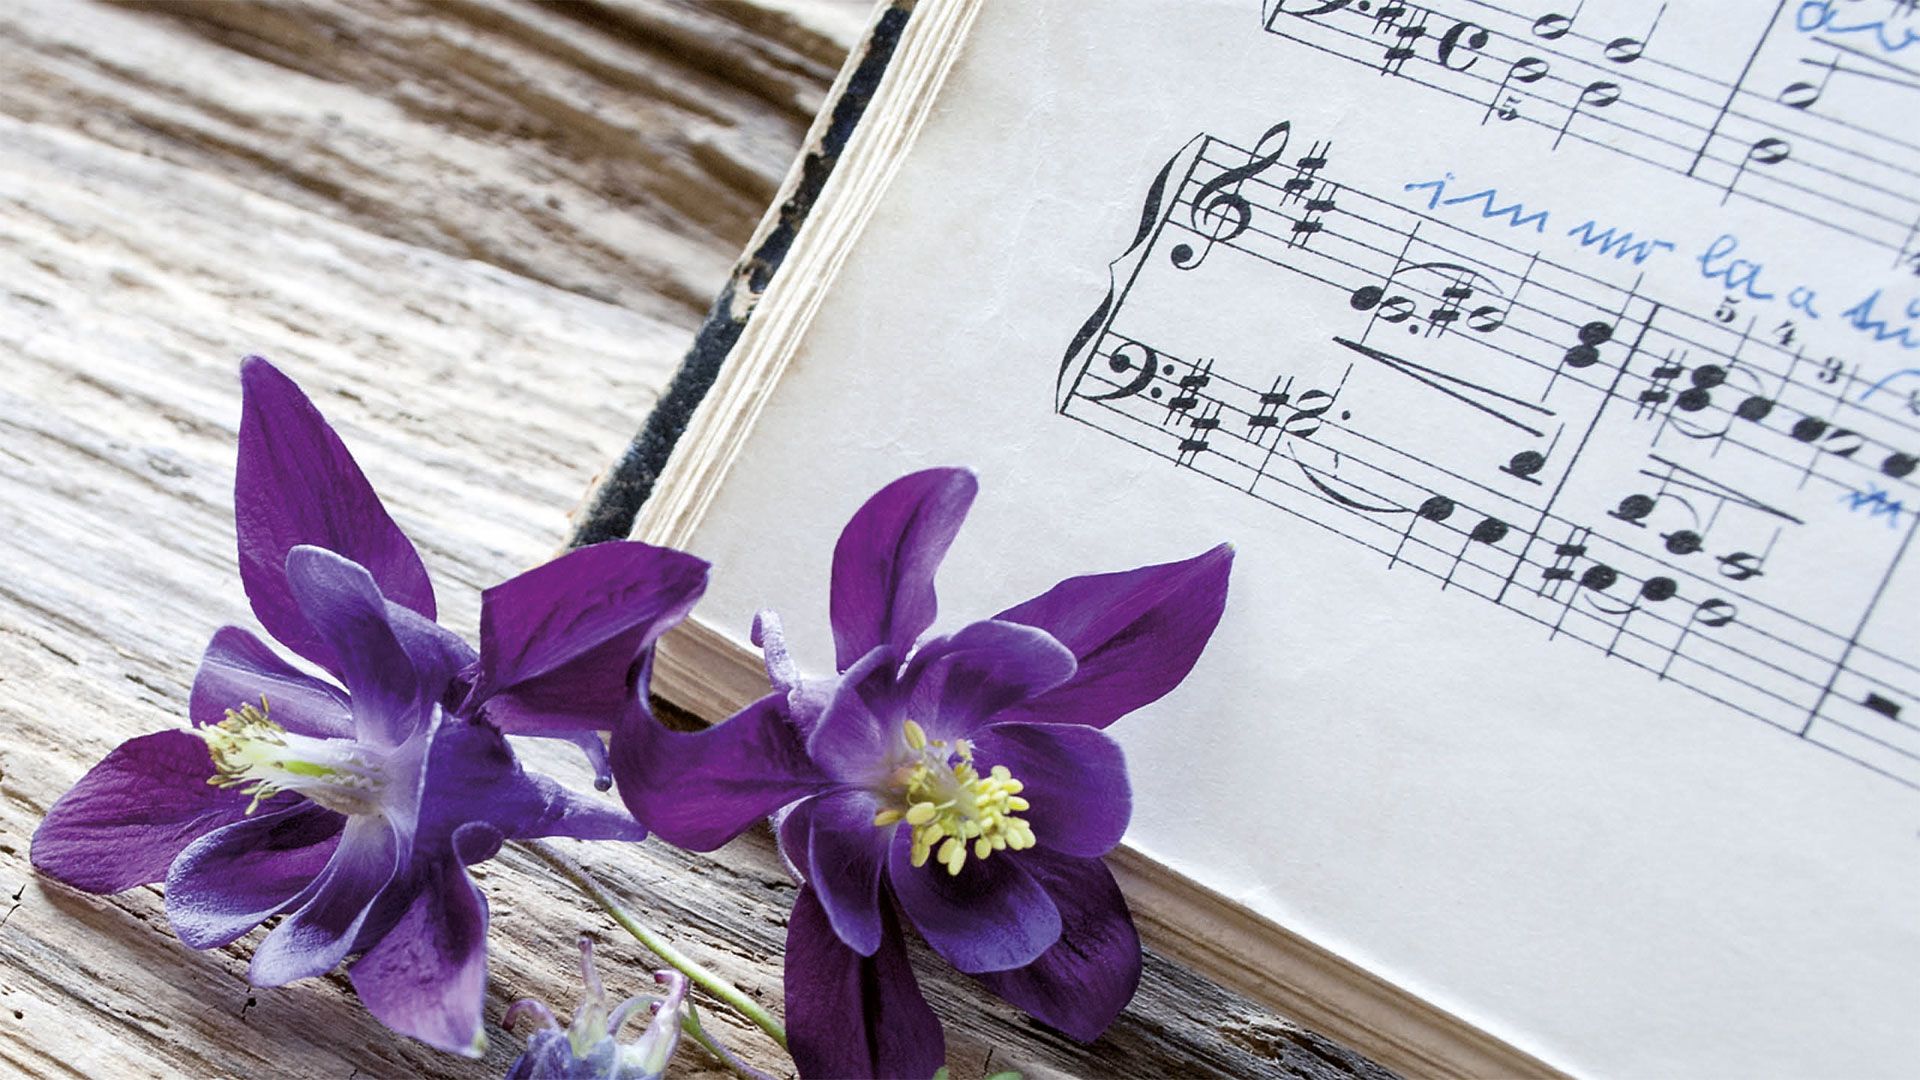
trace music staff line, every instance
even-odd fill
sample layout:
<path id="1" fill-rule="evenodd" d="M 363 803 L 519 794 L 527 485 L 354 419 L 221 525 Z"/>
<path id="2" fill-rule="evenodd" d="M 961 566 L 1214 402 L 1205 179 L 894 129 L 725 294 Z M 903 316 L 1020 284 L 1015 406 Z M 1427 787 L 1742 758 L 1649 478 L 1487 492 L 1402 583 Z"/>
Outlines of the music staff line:
<path id="1" fill-rule="evenodd" d="M 1518 258 L 1542 261 L 1551 269 L 1598 289 L 1619 291 L 1621 286 L 1564 264 L 1542 259 L 1538 254 L 1462 228 L 1447 221 L 1410 210 L 1397 203 L 1335 181 L 1322 179 L 1329 201 L 1339 204 L 1342 195 L 1358 198 L 1383 209 L 1414 218 L 1416 222 L 1462 236 L 1475 243 L 1500 249 L 1502 253 Z M 1920 413 L 1909 419 L 1897 411 L 1889 413 L 1860 401 L 1856 395 L 1822 389 L 1820 384 L 1794 381 L 1795 388 L 1859 410 L 1883 422 L 1902 428 L 1920 437 Z M 1247 179 L 1241 185 L 1279 193 L 1273 205 L 1248 199 L 1251 206 L 1277 215 L 1284 221 L 1298 224 L 1308 219 L 1287 217 L 1283 206 L 1296 197 L 1281 184 L 1260 176 Z M 1523 286 L 1542 289 L 1557 298 L 1584 304 L 1584 297 L 1533 279 L 1530 271 L 1517 275 Z M 1736 357 L 1701 340 L 1672 331 L 1665 331 L 1679 343 L 1731 361 Z M 1238 155 L 1248 155 L 1249 151 L 1211 137 L 1196 162 L 1226 169 L 1228 164 L 1207 156 L 1207 150 L 1215 146 Z M 1791 367 L 1802 353 L 1761 336 L 1753 339 L 1753 343 L 1788 360 Z M 1453 258 L 1484 261 L 1464 251 L 1437 241 L 1425 240 L 1435 251 Z M 1674 310 L 1673 315 L 1695 325 L 1712 330 L 1725 325 L 1689 312 Z M 1393 252 L 1353 236 L 1341 236 L 1354 245 L 1383 256 L 1391 256 Z M 1292 236 L 1259 229 L 1249 224 L 1247 230 L 1294 247 Z M 1572 325 L 1568 320 L 1540 308 L 1518 303 L 1515 308 Z M 1347 211 L 1350 217 L 1398 235 L 1398 231 L 1383 225 L 1364 214 Z M 1750 368 L 1773 379 L 1781 377 L 1779 371 L 1745 360 Z M 1188 186 L 1198 186 L 1202 183 L 1190 173 L 1182 182 L 1181 192 Z M 1322 218 L 1313 230 L 1341 237 L 1337 230 L 1327 229 Z M 1169 222 L 1207 239 L 1206 233 L 1195 226 Z M 1195 209 L 1193 197 L 1175 197 L 1183 205 Z M 1257 252 L 1247 252 L 1270 263 L 1275 261 Z M 1429 299 L 1440 300 L 1432 293 L 1422 293 Z M 1498 271 L 1515 277 L 1509 269 Z M 1757 324 L 1757 315 L 1747 325 Z M 1531 358 L 1515 357 L 1537 364 Z"/>
<path id="2" fill-rule="evenodd" d="M 1820 720 L 1871 742 L 1903 758 L 1920 761 L 1920 754 L 1866 731 L 1855 724 L 1824 710 L 1824 701 L 1814 707 L 1806 723 L 1797 729 L 1749 706 L 1720 695 L 1675 673 L 1670 665 L 1677 660 L 1700 667 L 1764 697 L 1792 706 L 1797 714 L 1808 712 L 1807 706 L 1717 668 L 1697 657 L 1685 656 L 1676 650 L 1669 653 L 1667 666 L 1657 669 L 1617 650 L 1617 640 L 1605 645 L 1520 607 L 1497 604 L 1531 622 L 1605 653 L 1612 659 L 1625 662 L 1664 681 L 1672 682 L 1751 718 L 1762 721 L 1771 728 L 1908 787 L 1920 789 L 1920 782 L 1818 740 L 1812 723 Z M 1069 411 L 1066 417 L 1156 456 L 1187 468 L 1215 482 L 1243 492 L 1265 504 L 1382 555 L 1393 557 L 1393 552 L 1320 519 L 1254 492 L 1245 492 L 1238 484 L 1187 464 L 1165 450 L 1098 425 Z M 1451 583 L 1423 567 L 1401 559 L 1400 564 L 1494 603 L 1493 598 L 1466 586 Z M 1693 634 L 1688 640 L 1734 652 L 1712 636 Z M 1107 410 L 1160 433 L 1159 427 L 1106 405 Z M 1580 610 L 1581 617 L 1604 623 L 1597 615 Z M 1896 717 L 1892 721 L 1906 729 L 1913 726 Z M 1650 641 L 1643 634 L 1630 634 L 1635 640 Z M 1659 648 L 1667 648 L 1659 642 L 1650 642 Z"/>
<path id="3" fill-rule="evenodd" d="M 1667 172 L 1722 188 L 1724 198 L 1733 194 L 1904 256 L 1915 220 L 1914 199 L 1906 190 L 1866 179 L 1860 166 L 1873 165 L 1893 172 L 1899 180 L 1920 179 L 1914 167 L 1900 165 L 1825 138 L 1799 124 L 1790 114 L 1806 115 L 1803 109 L 1785 105 L 1786 114 L 1768 119 L 1734 107 L 1743 97 L 1780 106 L 1780 102 L 1736 84 L 1719 83 L 1730 91 L 1721 105 L 1525 40 L 1519 36 L 1460 20 L 1460 24 L 1520 47 L 1527 54 L 1510 60 L 1492 55 L 1482 43 L 1471 50 L 1475 57 L 1507 65 L 1507 74 L 1497 78 L 1421 56 L 1418 73 L 1432 67 L 1481 89 L 1492 88 L 1488 97 L 1406 71 L 1406 48 L 1386 45 L 1390 57 L 1381 72 L 1483 108 L 1483 124 L 1496 115 L 1555 132 L 1556 142 L 1569 137 Z M 1374 32 L 1364 33 L 1308 17 L 1347 9 L 1317 9 L 1304 13 L 1286 11 L 1283 1 L 1266 20 L 1266 30 L 1322 53 L 1374 67 L 1373 61 L 1278 28 L 1281 18 L 1288 15 L 1373 51 L 1384 47 L 1374 35 L 1382 24 L 1376 18 Z M 1739 189 L 1741 180 L 1755 176 L 1811 200 L 1830 204 L 1869 221 L 1866 231 L 1792 204 Z M 1880 209 L 1779 175 L 1781 163 L 1790 161 L 1794 169 L 1807 169 L 1832 181 L 1898 202 L 1900 212 Z M 1740 142 L 1719 130 L 1729 115 L 1773 134 L 1748 142 L 1742 153 L 1729 159 L 1712 152 L 1716 138 Z M 1606 111 L 1624 105 L 1647 118 L 1699 135 L 1698 143 L 1666 137 L 1648 127 L 1616 121 Z M 1502 108 L 1503 96 L 1512 92 L 1566 111 L 1562 121 Z M 1790 151 L 1795 144 L 1847 156 L 1848 167 L 1828 167 Z M 1677 153 L 1685 158 L 1684 165 L 1620 145 L 1622 134 Z M 1560 77 L 1542 54 L 1607 77 L 1584 81 Z M 1636 102 L 1622 87 L 1675 99 L 1662 108 Z M 1703 161 L 1726 168 L 1732 175 L 1725 185 L 1699 174 Z M 1677 104 L 1715 113 L 1712 123 L 1683 119 Z M 1573 128 L 1577 117 L 1586 117 L 1606 131 L 1589 135 Z M 1383 4 L 1382 8 L 1415 9 L 1423 20 L 1438 13 L 1409 5 Z M 1551 98 L 1544 91 L 1573 90 L 1570 101 Z M 1523 18 L 1479 0 L 1470 1 L 1518 20 Z M 1869 130 L 1863 132 L 1901 149 L 1912 149 Z M 1872 230 L 1877 225 L 1891 230 L 1887 236 Z M 1637 67 L 1645 58 L 1637 53 L 1631 58 Z M 1779 139 L 1780 134 L 1793 135 L 1795 143 Z M 1755 52 L 1767 43 L 1764 34 Z"/>
<path id="4" fill-rule="evenodd" d="M 1855 456 L 1886 428 L 1912 429 L 1890 396 L 1862 403 L 1859 365 L 1809 359 L 1787 322 L 1768 335 L 1728 301 L 1710 318 L 1557 263 L 1334 181 L 1325 175 L 1331 143 L 1286 161 L 1291 124 L 1279 123 L 1248 149 L 1199 135 L 1162 167 L 1106 297 L 1073 338 L 1061 370 L 1059 411 L 1379 553 L 1544 625 L 1908 785 L 1920 787 L 1920 720 L 1901 709 L 1919 699 L 1920 667 L 1885 651 L 1904 647 L 1874 615 L 1920 518 L 1876 488 L 1874 516 L 1903 532 L 1851 533 L 1837 509 L 1808 538 L 1840 549 L 1791 543 L 1785 566 L 1770 565 L 1777 544 L 1806 522 L 1694 469 L 1736 448 L 1798 491 L 1814 479 L 1848 492 L 1847 470 L 1872 468 Z M 1227 374 L 1257 357 L 1186 360 L 1146 344 L 1164 333 L 1125 330 L 1141 318 L 1180 325 L 1181 299 L 1136 311 L 1135 289 L 1246 273 L 1238 263 L 1201 270 L 1220 248 L 1286 274 L 1276 294 L 1307 310 L 1340 310 L 1353 328 L 1330 334 L 1306 369 L 1276 376 L 1266 392 Z M 1537 440 L 1497 470 L 1512 477 L 1494 488 L 1435 461 L 1455 451 L 1432 437 L 1461 423 L 1441 396 L 1494 415 Z M 1889 545 L 1898 546 L 1871 597 L 1850 589 L 1817 599 L 1790 577 L 1831 549 L 1876 559 Z M 1396 447 L 1361 430 L 1401 408 L 1432 417 L 1427 433 Z M 1368 372 L 1360 402 L 1391 405 L 1350 427 L 1335 406 L 1354 371 Z M 1633 445 L 1638 470 L 1608 450 L 1596 472 L 1583 457 L 1595 433 Z M 1880 472 L 1910 488 L 1914 455 L 1895 450 Z M 1382 322 L 1415 335 L 1414 347 L 1366 344 Z M 1670 429 L 1702 443 L 1654 453 Z M 1487 428 L 1461 442 L 1503 456 Z M 1839 446 L 1820 438 L 1846 420 L 1872 434 L 1837 429 Z M 1774 419 L 1799 418 L 1788 433 L 1763 422 Z M 1488 367 L 1477 355 L 1521 361 Z"/>
<path id="5" fill-rule="evenodd" d="M 1739 356 L 1739 348 L 1729 353 L 1667 326 L 1659 332 L 1686 350 L 1697 350 L 1707 358 L 1724 361 L 1729 370 L 1742 366 L 1760 381 L 1779 383 L 1771 397 L 1750 394 L 1744 401 L 1766 400 L 1766 414 L 1756 417 L 1740 411 L 1741 406 L 1725 407 L 1709 393 L 1698 407 L 1687 410 L 1695 415 L 1727 419 L 1727 428 L 1710 436 L 1827 482 L 1845 491 L 1858 491 L 1858 486 L 1815 467 L 1829 458 L 1838 460 L 1888 483 L 1920 490 L 1920 480 L 1914 479 L 1913 454 L 1903 447 L 1886 441 L 1870 433 L 1844 429 L 1848 434 L 1858 436 L 1860 443 L 1843 456 L 1811 445 L 1823 437 L 1830 437 L 1837 431 L 1829 420 L 1809 441 L 1767 426 L 1764 422 L 1791 388 L 1829 405 L 1859 410 L 1864 415 L 1920 435 L 1920 427 L 1846 394 L 1855 386 L 1872 385 L 1858 377 L 1857 366 L 1844 370 L 1842 390 L 1824 390 L 1820 385 L 1793 378 L 1795 354 L 1765 338 L 1752 336 L 1750 332 L 1758 317 L 1749 319 L 1742 343 L 1782 354 L 1790 361 L 1785 371 Z M 1584 320 L 1571 319 L 1520 300 L 1520 289 L 1507 299 L 1506 314 L 1523 311 L 1567 327 L 1570 334 L 1557 340 L 1510 322 L 1505 326 L 1511 333 L 1549 349 L 1563 349 Z M 1809 449 L 1808 465 L 1797 464 L 1733 435 L 1734 419 L 1746 420 L 1749 424 Z M 1608 394 L 1610 389 L 1587 380 L 1580 372 L 1566 372 L 1564 366 L 1545 362 L 1525 352 L 1482 339 L 1468 339 L 1481 346 L 1536 369 L 1553 378 L 1570 380 L 1589 390 Z M 1166 223 L 1211 243 L 1218 243 L 1290 272 L 1299 273 L 1331 288 L 1345 288 L 1338 282 L 1260 253 L 1241 243 L 1217 241 L 1193 224 L 1170 220 Z M 1395 260 L 1397 266 L 1386 277 L 1398 272 L 1401 255 L 1332 228 L 1322 218 L 1319 231 L 1340 238 L 1368 252 Z M 1338 190 L 1436 226 L 1455 229 L 1447 223 L 1421 215 L 1344 185 L 1336 185 Z M 1520 279 L 1528 286 L 1563 300 L 1582 302 L 1572 294 L 1531 277 Z M 1436 304 L 1446 304 L 1447 298 L 1401 280 L 1395 288 Z M 1242 231 L 1291 246 L 1291 236 L 1249 223 Z M 1636 384 L 1648 387 L 1637 395 L 1619 394 L 1639 406 L 1647 404 L 1646 392 L 1659 392 L 1655 381 L 1635 373 Z M 1359 273 L 1372 274 L 1368 267 L 1310 248 L 1308 253 Z M 1551 262 L 1539 260 L 1555 270 L 1584 279 L 1597 287 L 1618 292 L 1619 287 Z M 1425 243 L 1436 252 L 1458 259 L 1480 261 L 1474 256 L 1429 239 Z M 1690 313 L 1669 309 L 1669 317 L 1715 329 L 1718 325 Z M 1871 446 L 1885 452 L 1878 468 L 1860 456 L 1860 450 Z M 1278 208 L 1255 203 L 1256 207 L 1293 223 L 1299 222 Z M 1176 196 L 1172 207 L 1196 208 L 1191 197 Z M 1280 185 L 1252 179 L 1246 184 L 1281 191 Z M 1520 250 L 1475 237 L 1519 257 Z M 1212 165 L 1220 164 L 1203 156 L 1200 160 Z M 1803 419 L 1814 418 L 1803 410 Z M 1663 421 L 1663 430 L 1670 417 L 1670 412 Z"/>
<path id="6" fill-rule="evenodd" d="M 1551 513 L 1548 506 L 1533 504 L 1498 491 L 1480 481 L 1436 462 L 1414 457 L 1400 448 L 1372 437 L 1329 416 L 1319 416 L 1315 422 L 1374 449 L 1401 458 L 1446 477 L 1450 491 L 1471 488 L 1490 498 L 1511 503 L 1518 508 L 1570 529 L 1595 529 Z M 1182 395 L 1194 398 L 1194 405 L 1177 410 L 1163 403 L 1158 406 L 1169 413 L 1180 412 L 1190 415 L 1197 408 L 1216 417 L 1222 412 L 1238 414 L 1237 427 L 1224 423 L 1209 430 L 1210 435 L 1223 434 L 1229 438 L 1267 451 L 1269 460 L 1274 449 L 1261 442 L 1260 436 L 1246 434 L 1259 429 L 1252 421 L 1265 414 L 1246 408 L 1218 395 L 1204 394 L 1199 387 L 1188 389 L 1171 376 L 1155 376 L 1170 386 L 1179 387 Z M 1755 598 L 1742 596 L 1741 603 L 1798 626 L 1802 630 L 1829 638 L 1837 645 L 1845 645 L 1846 636 L 1807 620 L 1788 610 Z M 1095 349 L 1092 358 L 1114 360 L 1117 350 L 1130 344 L 1149 351 L 1153 356 L 1196 372 L 1203 366 L 1128 336 L 1116 330 L 1108 330 L 1107 335 L 1121 341 L 1104 352 Z M 1747 629 L 1812 660 L 1830 665 L 1834 658 L 1793 640 L 1777 636 L 1754 624 L 1747 623 Z M 1418 509 L 1398 503 L 1392 496 L 1343 475 L 1341 482 L 1371 499 L 1393 505 L 1392 513 L 1417 515 Z M 1231 460 L 1255 473 L 1253 483 L 1270 479 L 1299 493 L 1318 498 L 1323 494 L 1284 479 L 1266 470 L 1266 464 L 1253 468 L 1237 458 Z M 1082 390 L 1076 393 L 1080 399 L 1096 403 L 1140 423 L 1148 422 L 1126 412 L 1114 403 L 1122 397 L 1137 397 L 1137 393 L 1127 394 L 1090 394 Z M 1676 563 L 1661 563 L 1672 574 L 1709 589 L 1720 587 L 1723 583 L 1717 578 L 1685 568 Z M 1219 383 L 1242 392 L 1251 399 L 1258 400 L 1263 392 L 1207 368 L 1205 376 L 1208 384 Z M 1405 476 L 1382 465 L 1351 454 L 1341 454 L 1342 459 L 1356 462 L 1365 468 L 1403 482 L 1409 482 Z M 1920 666 L 1892 654 L 1861 646 L 1875 657 L 1920 677 Z M 1513 526 L 1492 512 L 1449 496 L 1455 507 Z M 1126 385 L 1100 374 L 1090 364 L 1088 378 L 1117 390 L 1125 389 Z M 1469 532 L 1437 521 L 1434 527 L 1466 537 Z M 1608 534 L 1598 533 L 1608 542 L 1630 552 L 1631 546 Z M 1549 565 L 1522 557 L 1516 566 L 1542 568 Z M 1645 580 L 1610 566 L 1627 581 L 1645 585 Z M 1440 554 L 1446 554 L 1448 550 L 1421 540 L 1411 540 Z M 1652 619 L 1676 627 L 1682 625 L 1654 614 Z M 1816 680 L 1794 676 L 1812 688 L 1820 685 Z M 1539 537 L 1545 529 L 1537 528 L 1526 534 Z M 1201 407 L 1202 402 L 1217 408 L 1211 410 Z M 1292 458 L 1295 464 L 1305 470 L 1297 458 Z M 1392 552 L 1376 549 L 1392 557 Z M 1703 531 L 1712 529 L 1710 521 Z M 1498 600 L 1497 596 L 1486 596 L 1491 600 Z"/>

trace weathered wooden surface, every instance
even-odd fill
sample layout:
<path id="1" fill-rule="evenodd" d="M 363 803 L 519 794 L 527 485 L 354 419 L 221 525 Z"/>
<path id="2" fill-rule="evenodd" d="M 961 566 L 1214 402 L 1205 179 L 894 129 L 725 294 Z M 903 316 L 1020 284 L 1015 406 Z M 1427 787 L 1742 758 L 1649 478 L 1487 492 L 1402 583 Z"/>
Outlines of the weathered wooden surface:
<path id="1" fill-rule="evenodd" d="M 181 948 L 166 926 L 157 887 L 97 899 L 33 877 L 26 840 L 50 801 L 121 739 L 181 723 L 195 656 L 213 628 L 250 621 L 232 566 L 231 477 L 239 356 L 262 351 L 299 378 L 338 426 L 429 562 L 448 624 L 472 634 L 479 589 L 547 556 L 567 534 L 566 512 L 635 430 L 782 173 L 864 13 L 859 4 L 790 0 L 702 4 L 653 0 L 550 6 L 503 1 L 111 6 L 67 0 L 0 3 L 0 1071 L 33 1076 L 497 1076 L 520 1042 L 496 1026 L 507 1002 L 525 995 L 572 1007 L 574 934 L 594 931 L 614 991 L 638 985 L 644 954 L 543 871 L 512 852 L 482 869 L 494 916 L 489 1056 L 476 1064 L 390 1036 L 358 1008 L 342 975 L 256 992 L 243 979 L 254 937 L 206 954 Z M 923 981 L 951 1030 L 951 1056 L 961 1076 L 1004 1065 L 1098 1075 L 1376 1075 L 1365 1062 L 1154 958 L 1135 1006 L 1099 1045 L 1080 1050 L 929 963 Z M 775 1003 L 789 886 L 762 834 L 708 858 L 650 845 L 575 849 L 640 911 L 749 991 Z M 755 1032 L 715 1011 L 709 1024 L 758 1065 L 781 1063 Z M 583 781 L 571 753 L 535 750 L 535 765 Z M 680 1070 L 708 1076 L 714 1064 L 690 1051 Z"/>

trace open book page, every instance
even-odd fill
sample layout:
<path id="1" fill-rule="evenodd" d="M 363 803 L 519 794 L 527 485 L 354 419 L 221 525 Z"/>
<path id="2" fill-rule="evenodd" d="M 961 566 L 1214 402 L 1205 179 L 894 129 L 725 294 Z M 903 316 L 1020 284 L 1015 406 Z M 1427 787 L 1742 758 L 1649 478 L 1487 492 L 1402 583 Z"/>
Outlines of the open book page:
<path id="1" fill-rule="evenodd" d="M 992 614 L 1066 576 L 1176 559 L 1229 539 L 1239 548 L 1228 616 L 1185 687 L 1115 726 L 1135 775 L 1135 847 L 1561 1068 L 1600 1075 L 1872 1075 L 1912 1069 L 1920 994 L 1920 785 L 1920 437 L 1920 19 L 1908 5 L 1830 0 L 1769 4 L 1436 0 L 1084 0 L 986 5 L 923 132 L 829 294 L 691 546 L 722 566 L 701 616 L 742 639 L 756 607 L 780 608 L 803 665 L 829 669 L 826 569 L 837 528 L 872 489 L 919 466 L 970 464 L 982 494 L 940 577 L 944 627 Z"/>

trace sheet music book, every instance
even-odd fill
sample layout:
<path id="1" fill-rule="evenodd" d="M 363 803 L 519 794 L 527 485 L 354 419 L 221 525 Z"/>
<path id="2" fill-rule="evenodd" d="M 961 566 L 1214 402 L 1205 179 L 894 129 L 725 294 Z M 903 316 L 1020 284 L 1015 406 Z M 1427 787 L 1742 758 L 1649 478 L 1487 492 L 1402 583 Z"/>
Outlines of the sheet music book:
<path id="1" fill-rule="evenodd" d="M 1920 1049 L 1920 550 L 1920 40 L 1915 5 L 1862 0 L 1689 5 L 1651 0 L 1091 0 L 1045 4 L 922 0 L 901 29 L 885 76 L 644 509 L 634 535 L 688 547 L 721 567 L 694 626 L 667 645 L 657 689 L 713 719 L 763 691 L 746 631 L 756 608 L 780 609 L 803 667 L 830 671 L 826 567 L 836 531 L 867 493 L 912 468 L 969 464 L 982 494 L 939 579 L 945 625 L 997 611 L 1065 576 L 1174 559 L 1229 539 L 1239 549 L 1226 621 L 1185 687 L 1113 729 L 1130 754 L 1136 805 L 1127 859 L 1137 902 L 1189 933 L 1190 959 L 1392 1064 L 1422 1074 L 1861 1076 L 1911 1073 Z"/>

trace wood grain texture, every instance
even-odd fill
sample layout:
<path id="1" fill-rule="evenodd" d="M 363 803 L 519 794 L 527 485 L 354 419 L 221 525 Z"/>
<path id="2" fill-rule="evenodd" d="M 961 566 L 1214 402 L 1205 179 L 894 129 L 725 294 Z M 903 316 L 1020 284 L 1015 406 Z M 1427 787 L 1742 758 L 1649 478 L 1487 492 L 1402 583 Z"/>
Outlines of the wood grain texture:
<path id="1" fill-rule="evenodd" d="M 643 982 L 644 953 L 527 859 L 510 852 L 481 870 L 493 910 L 490 1052 L 478 1063 L 441 1055 L 386 1033 L 359 1008 L 341 974 L 258 992 L 244 982 L 254 936 L 207 954 L 181 948 L 166 925 L 157 887 L 97 899 L 33 876 L 26 842 L 47 805 L 114 744 L 182 721 L 196 654 L 216 626 L 251 622 L 232 567 L 231 483 L 239 356 L 265 352 L 301 380 L 347 439 L 433 571 L 446 623 L 472 635 L 479 589 L 548 556 L 567 535 L 566 511 L 635 431 L 781 176 L 865 12 L 860 6 L 798 0 L 700 4 L 656 0 L 553 6 L 503 0 L 114 6 L 68 0 L 19 0 L 0 6 L 0 1072 L 30 1076 L 498 1076 L 520 1042 L 496 1026 L 507 1002 L 525 995 L 572 1007 L 574 935 L 594 932 L 614 992 Z M 1071 1045 L 930 962 L 921 965 L 960 1075 L 1015 1064 L 1034 1074 L 1384 1076 L 1366 1062 L 1154 957 L 1139 998 L 1114 1031 L 1088 1051 Z M 762 833 L 707 857 L 655 845 L 572 848 L 633 906 L 751 993 L 775 1004 L 789 885 Z M 711 1012 L 709 1025 L 757 1064 L 777 1069 L 781 1058 L 745 1025 Z M 537 747 L 530 763 L 577 782 L 586 775 L 570 751 Z M 687 1052 L 683 1075 L 717 1075 L 713 1062 Z"/>

